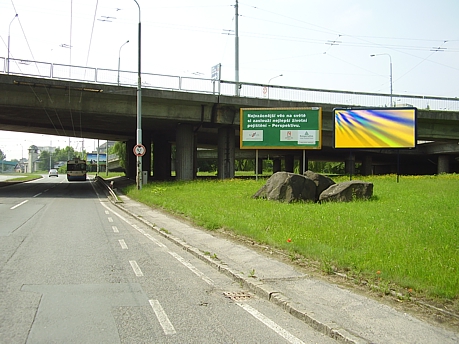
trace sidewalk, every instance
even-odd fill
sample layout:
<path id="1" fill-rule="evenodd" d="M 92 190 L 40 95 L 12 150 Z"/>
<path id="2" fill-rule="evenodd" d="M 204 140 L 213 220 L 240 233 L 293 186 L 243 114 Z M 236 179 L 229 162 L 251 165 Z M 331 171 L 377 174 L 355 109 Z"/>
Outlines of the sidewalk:
<path id="1" fill-rule="evenodd" d="M 296 270 L 292 266 L 266 256 L 237 243 L 214 235 L 210 232 L 199 229 L 164 213 L 132 200 L 118 192 L 118 195 L 122 202 L 115 203 L 117 207 L 137 218 L 186 250 L 239 282 L 253 293 L 278 305 L 294 316 L 304 321 L 317 330 L 342 342 L 351 343 L 429 343 L 459 343 L 459 332 L 452 332 L 432 325 L 371 299 L 317 279 Z M 135 183 L 126 178 L 122 177 L 113 179 L 115 188 L 119 189 Z"/>

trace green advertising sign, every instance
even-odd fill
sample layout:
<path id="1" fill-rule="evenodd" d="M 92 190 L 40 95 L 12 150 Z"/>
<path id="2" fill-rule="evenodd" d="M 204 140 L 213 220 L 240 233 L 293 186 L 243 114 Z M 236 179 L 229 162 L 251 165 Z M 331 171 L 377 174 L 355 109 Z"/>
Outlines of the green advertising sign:
<path id="1" fill-rule="evenodd" d="M 240 149 L 321 149 L 322 141 L 322 109 L 318 107 L 313 108 L 242 108 L 240 111 Z"/>

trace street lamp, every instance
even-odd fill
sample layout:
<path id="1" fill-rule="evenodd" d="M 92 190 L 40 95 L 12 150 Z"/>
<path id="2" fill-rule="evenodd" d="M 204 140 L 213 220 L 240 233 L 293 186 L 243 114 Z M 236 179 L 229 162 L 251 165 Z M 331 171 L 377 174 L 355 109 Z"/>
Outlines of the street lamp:
<path id="1" fill-rule="evenodd" d="M 382 53 L 380 54 L 373 54 L 369 56 L 372 57 L 385 55 L 389 57 L 390 63 L 390 106 L 394 106 L 392 99 L 393 97 L 393 86 L 392 69 L 392 59 L 390 54 L 386 53 Z"/>
<path id="2" fill-rule="evenodd" d="M 275 76 L 269 79 L 268 84 L 268 90 L 267 95 L 268 93 L 268 100 L 269 98 L 269 91 L 270 87 L 269 87 L 271 80 L 275 79 L 276 78 L 281 77 L 284 75 L 282 74 Z"/>
<path id="3" fill-rule="evenodd" d="M 9 25 L 8 36 L 8 46 L 7 51 L 8 49 L 7 67 L 7 74 L 9 74 L 10 70 L 9 65 L 10 67 L 10 31 L 11 25 L 14 20 L 14 19 L 18 17 L 18 16 L 17 12 L 14 17 L 11 21 Z"/>
<path id="4" fill-rule="evenodd" d="M 139 14 L 138 33 L 138 74 L 137 97 L 137 128 L 136 132 L 137 142 L 137 146 L 141 145 L 142 143 L 141 115 L 141 12 L 140 7 L 137 1 L 138 0 L 134 0 L 138 7 Z M 136 176 L 137 188 L 138 190 L 142 189 L 142 156 L 137 154 L 137 178 Z"/>
<path id="5" fill-rule="evenodd" d="M 125 44 L 129 43 L 129 40 L 128 40 L 120 46 L 119 51 L 118 68 L 118 77 L 117 79 L 118 83 L 118 87 L 120 84 L 120 57 L 121 49 Z"/>

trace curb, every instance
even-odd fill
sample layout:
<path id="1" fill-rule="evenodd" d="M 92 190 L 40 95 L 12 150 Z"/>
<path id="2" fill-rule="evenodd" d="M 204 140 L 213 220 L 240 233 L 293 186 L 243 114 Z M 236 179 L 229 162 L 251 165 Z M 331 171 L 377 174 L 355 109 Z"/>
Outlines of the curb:
<path id="1" fill-rule="evenodd" d="M 350 331 L 343 328 L 334 323 L 328 323 L 316 318 L 309 314 L 307 310 L 302 309 L 290 301 L 288 297 L 274 290 L 267 284 L 249 277 L 249 278 L 227 267 L 225 263 L 216 261 L 204 254 L 197 248 L 187 243 L 181 239 L 163 231 L 147 220 L 131 212 L 121 203 L 111 200 L 115 206 L 143 223 L 153 229 L 159 234 L 191 254 L 240 284 L 258 296 L 280 307 L 288 313 L 312 327 L 315 330 L 329 337 L 342 343 L 351 344 L 369 344 L 373 342 L 354 334 Z"/>

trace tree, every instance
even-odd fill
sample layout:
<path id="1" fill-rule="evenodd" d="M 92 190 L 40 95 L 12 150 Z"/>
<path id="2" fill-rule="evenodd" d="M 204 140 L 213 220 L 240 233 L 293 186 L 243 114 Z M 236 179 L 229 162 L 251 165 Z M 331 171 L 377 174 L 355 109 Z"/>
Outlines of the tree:
<path id="1" fill-rule="evenodd" d="M 118 156 L 120 165 L 122 168 L 126 168 L 126 143 L 124 142 L 118 141 L 109 149 L 109 153 L 111 154 L 115 154 Z M 107 156 L 107 160 L 108 162 L 108 158 Z"/>
<path id="2" fill-rule="evenodd" d="M 6 159 L 6 156 L 0 148 L 0 160 L 2 160 Z"/>

